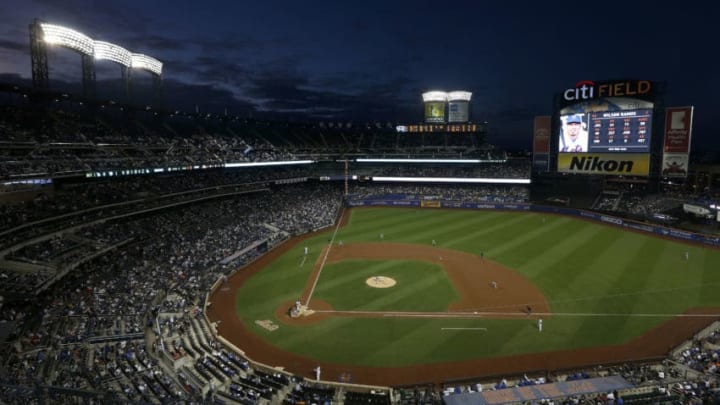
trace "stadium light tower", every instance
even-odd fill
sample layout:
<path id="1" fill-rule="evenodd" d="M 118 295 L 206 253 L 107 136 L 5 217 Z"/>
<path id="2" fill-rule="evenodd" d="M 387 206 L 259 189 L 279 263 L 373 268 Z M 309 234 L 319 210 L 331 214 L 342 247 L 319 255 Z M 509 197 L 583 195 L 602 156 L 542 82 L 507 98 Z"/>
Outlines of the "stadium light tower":
<path id="1" fill-rule="evenodd" d="M 121 74 L 125 96 L 130 102 L 130 68 L 132 65 L 132 53 L 123 47 L 110 43 L 102 41 L 94 41 L 94 54 L 95 60 L 108 60 L 120 64 Z"/>
<path id="2" fill-rule="evenodd" d="M 82 59 L 83 90 L 86 97 L 95 98 L 96 73 L 95 60 L 108 60 L 120 65 L 126 93 L 129 99 L 131 91 L 131 71 L 137 69 L 149 71 L 153 76 L 155 101 L 159 103 L 162 78 L 163 63 L 158 60 L 145 54 L 132 53 L 123 47 L 107 42 L 94 40 L 82 33 L 66 27 L 42 22 L 37 18 L 30 25 L 30 37 L 33 86 L 37 89 L 48 89 L 49 83 L 47 48 L 48 44 L 68 48 L 80 54 Z"/>
<path id="3" fill-rule="evenodd" d="M 32 76 L 33 88 L 40 90 L 47 90 L 49 87 L 49 78 L 47 52 L 46 44 L 44 40 L 44 36 L 38 18 L 29 25 L 31 58 Z"/>
<path id="4" fill-rule="evenodd" d="M 93 52 L 93 41 L 87 36 L 75 30 L 57 25 L 45 23 L 36 18 L 30 26 L 30 38 L 33 88 L 45 90 L 49 88 L 49 80 L 47 50 L 47 44 L 62 46 L 77 52 L 81 55 L 83 90 L 85 97 L 94 97 L 95 91 L 95 66 L 92 58 Z"/>
<path id="5" fill-rule="evenodd" d="M 132 69 L 144 70 L 150 72 L 153 77 L 153 104 L 157 106 L 162 105 L 162 74 L 163 64 L 158 60 L 147 55 L 134 53 L 133 52 L 131 65 Z"/>

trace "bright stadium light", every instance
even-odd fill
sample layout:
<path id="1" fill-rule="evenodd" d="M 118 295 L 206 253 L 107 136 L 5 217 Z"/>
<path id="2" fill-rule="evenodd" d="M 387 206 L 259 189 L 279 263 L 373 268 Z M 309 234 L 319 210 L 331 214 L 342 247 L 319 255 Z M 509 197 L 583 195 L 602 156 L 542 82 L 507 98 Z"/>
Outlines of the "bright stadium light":
<path id="1" fill-rule="evenodd" d="M 377 177 L 373 176 L 372 181 L 401 182 L 411 182 L 426 183 L 430 182 L 435 183 L 481 183 L 504 184 L 530 184 L 532 180 L 528 179 L 494 178 L 467 178 L 427 177 Z"/>
<path id="2" fill-rule="evenodd" d="M 448 100 L 451 101 L 467 101 L 469 102 L 472 96 L 472 92 L 462 91 L 452 91 L 447 93 Z"/>
<path id="3" fill-rule="evenodd" d="M 124 48 L 114 44 L 102 41 L 94 41 L 94 57 L 98 60 L 108 60 L 122 65 L 129 68 L 132 64 L 132 56 L 131 52 Z"/>
<path id="4" fill-rule="evenodd" d="M 471 163 L 475 163 L 488 162 L 484 160 L 474 159 L 396 159 L 388 158 L 390 159 L 380 158 L 375 159 L 373 158 L 359 158 L 354 161 L 361 163 L 456 163 L 460 164 Z M 503 163 L 505 161 L 498 161 L 499 163 Z"/>
<path id="5" fill-rule="evenodd" d="M 44 41 L 50 44 L 55 44 L 69 48 L 80 52 L 86 55 L 93 55 L 94 47 L 94 41 L 89 37 L 75 30 L 57 25 L 42 23 L 40 25 L 42 29 Z"/>
<path id="6" fill-rule="evenodd" d="M 298 160 L 296 161 L 286 161 L 264 162 L 238 163 L 225 163 L 223 166 L 227 168 L 244 167 L 250 167 L 273 166 L 291 165 L 306 164 L 311 164 L 315 162 L 311 160 Z"/>
<path id="7" fill-rule="evenodd" d="M 429 91 L 422 94 L 423 100 L 425 102 L 440 101 L 444 102 L 447 101 L 447 93 L 443 91 Z"/>
<path id="8" fill-rule="evenodd" d="M 157 75 L 162 75 L 162 70 L 163 64 L 158 60 L 149 56 L 143 54 L 131 53 L 132 59 L 131 66 L 135 69 L 141 69 L 149 71 Z"/>

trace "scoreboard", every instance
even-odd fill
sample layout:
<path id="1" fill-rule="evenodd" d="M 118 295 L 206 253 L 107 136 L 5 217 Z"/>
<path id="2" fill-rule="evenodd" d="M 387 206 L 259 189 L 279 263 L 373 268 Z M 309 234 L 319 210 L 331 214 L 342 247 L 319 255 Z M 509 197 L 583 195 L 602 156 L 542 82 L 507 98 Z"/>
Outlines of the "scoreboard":
<path id="1" fill-rule="evenodd" d="M 420 124 L 418 125 L 399 125 L 395 128 L 397 132 L 419 133 L 438 132 L 453 132 L 462 133 L 483 132 L 485 127 L 480 124 Z"/>
<path id="2" fill-rule="evenodd" d="M 649 153 L 650 149 L 651 126 L 652 122 L 652 109 L 637 109 L 633 110 L 598 112 L 590 112 L 588 122 L 589 126 L 588 131 L 589 139 L 588 152 L 616 152 Z"/>

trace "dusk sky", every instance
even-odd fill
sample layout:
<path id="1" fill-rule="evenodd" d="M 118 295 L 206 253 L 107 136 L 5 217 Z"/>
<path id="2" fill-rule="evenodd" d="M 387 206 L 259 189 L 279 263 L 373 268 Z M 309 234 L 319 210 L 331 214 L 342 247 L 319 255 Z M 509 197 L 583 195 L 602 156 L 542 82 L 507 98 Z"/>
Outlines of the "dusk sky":
<path id="1" fill-rule="evenodd" d="M 666 82 L 665 106 L 696 106 L 692 149 L 720 149 L 720 101 L 720 66 L 717 48 L 720 6 L 688 2 L 662 7 L 655 1 L 594 2 L 370 1 L 165 1 L 3 0 L 0 4 L 0 82 L 31 82 L 28 26 L 35 18 L 76 29 L 95 39 L 112 42 L 134 52 L 147 54 L 164 62 L 163 88 L 166 107 L 222 113 L 226 107 L 229 114 L 300 121 L 417 123 L 423 119 L 421 93 L 428 90 L 466 90 L 472 92 L 472 119 L 489 122 L 489 142 L 506 147 L 530 147 L 533 116 L 551 114 L 553 96 L 581 80 L 640 79 Z M 51 85 L 61 87 L 63 82 L 80 85 L 80 58 L 70 50 L 52 49 L 49 53 Z M 119 78 L 119 68 L 105 61 L 98 68 L 98 85 Z"/>

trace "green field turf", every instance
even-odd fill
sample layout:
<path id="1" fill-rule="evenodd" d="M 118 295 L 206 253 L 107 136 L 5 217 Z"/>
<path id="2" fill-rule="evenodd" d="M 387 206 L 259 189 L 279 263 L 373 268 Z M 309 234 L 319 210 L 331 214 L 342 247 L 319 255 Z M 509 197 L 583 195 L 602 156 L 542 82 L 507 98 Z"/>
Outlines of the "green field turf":
<path id="1" fill-rule="evenodd" d="M 313 296 L 330 304 L 336 310 L 361 311 L 425 311 L 434 312 L 447 311 L 449 304 L 460 299 L 441 267 L 427 262 L 399 260 L 378 261 L 358 260 L 349 260 L 339 263 L 325 265 Z M 366 280 L 375 275 L 381 275 L 392 278 L 398 282 L 395 287 L 388 289 L 373 288 L 365 284 Z"/>
<path id="2" fill-rule="evenodd" d="M 533 320 L 362 318 L 331 318 L 312 325 L 290 326 L 283 324 L 277 331 L 270 332 L 255 325 L 254 320 L 275 319 L 275 311 L 281 304 L 298 299 L 323 246 L 332 238 L 332 230 L 303 242 L 254 276 L 240 289 L 237 300 L 237 311 L 242 320 L 256 333 L 279 347 L 323 361 L 374 366 L 399 366 L 595 346 L 622 343 L 667 320 L 669 316 L 693 307 L 720 307 L 720 251 L 647 236 L 604 225 L 572 218 L 532 213 L 415 209 L 366 208 L 353 210 L 349 225 L 339 230 L 336 237 L 346 244 L 358 241 L 378 242 L 380 232 L 386 241 L 429 245 L 434 238 L 439 246 L 485 256 L 523 274 L 538 286 L 548 300 L 555 315 L 545 319 L 543 333 L 538 333 Z M 432 264 L 412 261 L 380 262 L 351 260 L 325 266 L 313 296 L 329 302 L 337 309 L 350 310 L 443 311 L 458 295 L 439 268 Z M 380 265 L 383 275 L 391 275 L 401 280 L 391 293 L 365 287 L 364 280 L 376 270 Z M 302 249 L 307 243 L 311 251 L 304 263 Z M 488 330 L 451 330 L 446 328 L 484 328 Z M 409 266 L 421 273 L 413 277 Z M 684 258 L 685 251 L 689 251 L 690 261 Z"/>

